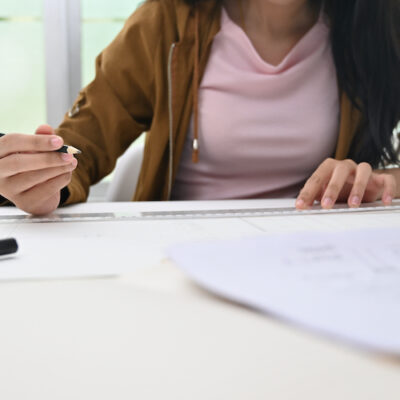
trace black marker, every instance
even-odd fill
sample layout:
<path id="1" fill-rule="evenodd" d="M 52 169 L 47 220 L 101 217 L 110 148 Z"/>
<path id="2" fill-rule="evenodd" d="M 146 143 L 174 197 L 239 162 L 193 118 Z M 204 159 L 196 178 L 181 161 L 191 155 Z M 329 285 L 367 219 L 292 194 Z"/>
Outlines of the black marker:
<path id="1" fill-rule="evenodd" d="M 17 252 L 18 248 L 18 246 L 17 241 L 13 238 L 8 238 L 10 239 L 6 239 L 0 240 L 0 256 L 12 254 Z"/>
<path id="2" fill-rule="evenodd" d="M 71 154 L 81 154 L 82 152 L 78 149 L 72 146 L 69 146 L 65 145 L 60 148 L 61 149 L 55 150 L 57 152 Z M 0 137 L 5 136 L 5 134 L 4 133 L 0 133 Z"/>

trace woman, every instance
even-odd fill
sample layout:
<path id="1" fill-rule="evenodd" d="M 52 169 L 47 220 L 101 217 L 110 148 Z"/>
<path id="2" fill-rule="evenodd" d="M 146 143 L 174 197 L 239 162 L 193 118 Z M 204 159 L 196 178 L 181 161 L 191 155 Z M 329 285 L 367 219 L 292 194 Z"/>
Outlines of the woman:
<path id="1" fill-rule="evenodd" d="M 39 127 L 36 136 L 8 135 L 0 138 L 0 194 L 23 210 L 35 214 L 52 212 L 61 203 L 68 204 L 85 200 L 90 186 L 112 171 L 118 156 L 143 132 L 147 132 L 144 159 L 134 200 L 205 199 L 297 196 L 296 206 L 301 210 L 320 200 L 323 207 L 330 209 L 338 199 L 356 207 L 362 202 L 380 199 L 387 205 L 400 195 L 400 169 L 382 169 L 389 163 L 398 163 L 397 153 L 392 141 L 394 128 L 400 119 L 400 63 L 399 0 L 352 0 L 154 0 L 148 1 L 135 12 L 112 44 L 97 58 L 96 79 L 83 90 L 56 133 L 46 126 Z M 84 151 L 79 161 L 51 152 L 64 141 Z"/>

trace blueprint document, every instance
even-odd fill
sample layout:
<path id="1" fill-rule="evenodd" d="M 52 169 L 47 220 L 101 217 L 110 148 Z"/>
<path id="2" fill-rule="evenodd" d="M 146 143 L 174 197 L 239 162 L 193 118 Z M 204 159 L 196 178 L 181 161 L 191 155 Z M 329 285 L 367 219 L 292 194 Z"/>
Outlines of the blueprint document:
<path id="1" fill-rule="evenodd" d="M 187 244 L 172 247 L 169 253 L 172 259 L 197 283 L 213 292 L 290 322 L 369 349 L 400 355 L 400 228 L 385 229 L 369 229 L 334 232 L 305 232 L 258 236 L 250 238 Z"/>

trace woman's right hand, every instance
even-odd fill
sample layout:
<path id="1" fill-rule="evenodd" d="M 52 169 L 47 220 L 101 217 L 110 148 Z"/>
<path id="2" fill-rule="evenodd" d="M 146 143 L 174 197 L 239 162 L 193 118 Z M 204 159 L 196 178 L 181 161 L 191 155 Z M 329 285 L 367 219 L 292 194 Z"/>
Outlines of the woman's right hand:
<path id="1" fill-rule="evenodd" d="M 63 146 L 63 139 L 55 135 L 53 129 L 47 125 L 41 125 L 36 131 L 36 135 L 8 134 L 0 138 L 0 195 L 14 203 L 18 208 L 35 215 L 44 215 L 53 211 L 59 206 L 61 189 L 70 183 L 72 172 L 77 167 L 77 160 L 69 154 L 53 152 Z"/>

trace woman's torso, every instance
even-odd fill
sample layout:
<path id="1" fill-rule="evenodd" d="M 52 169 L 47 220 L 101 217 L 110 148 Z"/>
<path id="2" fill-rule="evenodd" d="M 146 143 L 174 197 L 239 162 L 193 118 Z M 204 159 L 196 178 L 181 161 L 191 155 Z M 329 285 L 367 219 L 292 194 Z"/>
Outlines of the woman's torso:
<path id="1" fill-rule="evenodd" d="M 324 159 L 333 155 L 339 130 L 339 101 L 336 73 L 330 46 L 329 31 L 322 18 L 301 39 L 278 66 L 272 66 L 262 59 L 243 30 L 230 19 L 224 9 L 221 18 L 221 29 L 214 39 L 210 56 L 199 90 L 199 131 L 200 153 L 199 162 L 195 164 L 191 160 L 193 129 L 193 118 L 190 125 L 171 197 L 176 200 L 205 199 L 286 197 L 295 196 L 308 177 Z"/>

